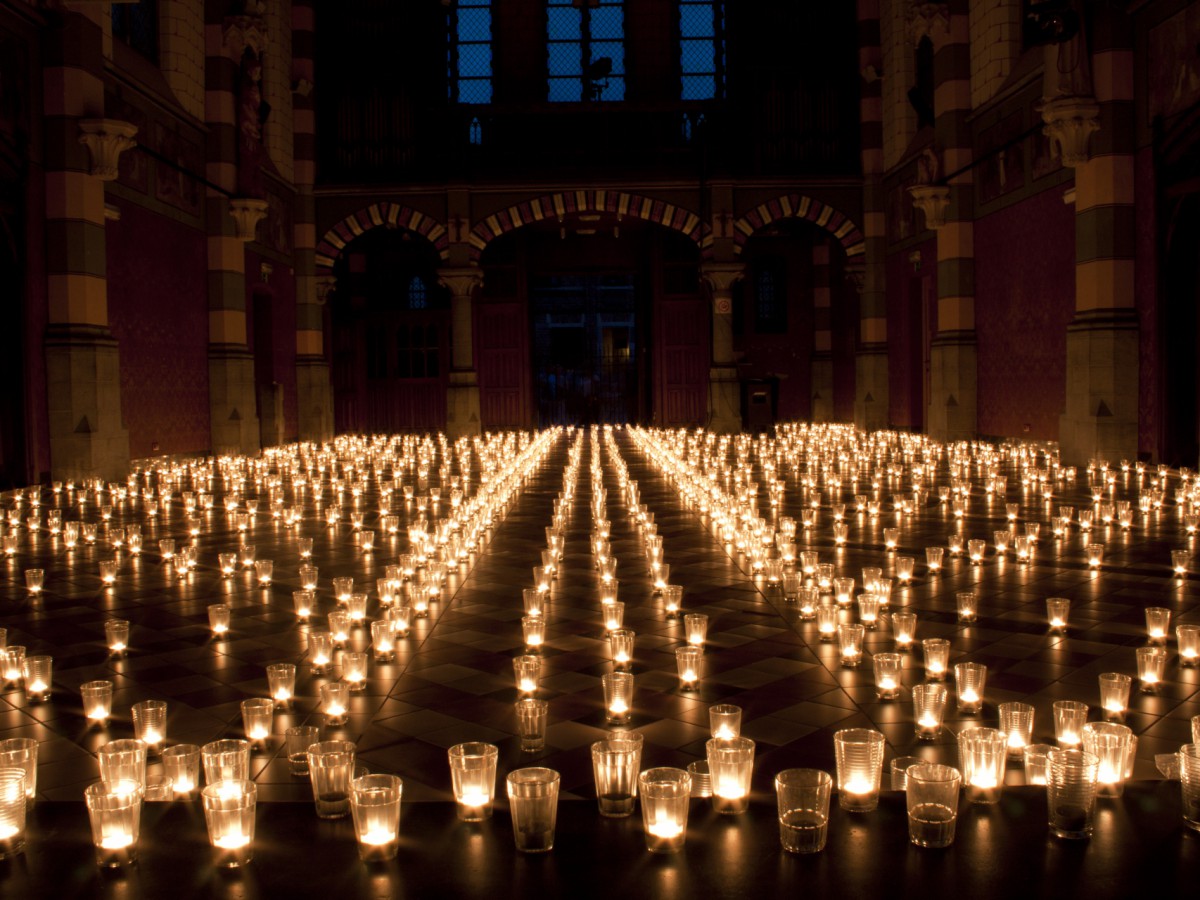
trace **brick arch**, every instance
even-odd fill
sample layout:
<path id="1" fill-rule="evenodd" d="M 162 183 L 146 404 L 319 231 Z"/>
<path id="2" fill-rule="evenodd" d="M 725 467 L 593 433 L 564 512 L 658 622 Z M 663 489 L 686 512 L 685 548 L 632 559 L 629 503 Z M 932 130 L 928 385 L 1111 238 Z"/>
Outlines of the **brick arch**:
<path id="1" fill-rule="evenodd" d="M 399 204 L 384 201 L 372 204 L 348 216 L 328 231 L 317 245 L 315 253 L 316 273 L 321 276 L 331 274 L 335 261 L 347 245 L 355 238 L 376 227 L 400 227 L 420 235 L 430 242 L 444 261 L 448 258 L 449 240 L 445 226 L 425 214 Z"/>
<path id="2" fill-rule="evenodd" d="M 740 253 L 749 237 L 772 222 L 787 218 L 798 218 L 807 220 L 830 233 L 842 246 L 851 265 L 861 262 L 865 251 L 865 241 L 861 230 L 848 217 L 818 200 L 800 194 L 789 194 L 765 201 L 734 222 L 735 252 Z"/>
<path id="3" fill-rule="evenodd" d="M 617 191 L 599 190 L 576 190 L 545 195 L 514 205 L 490 215 L 474 226 L 469 236 L 471 259 L 476 261 L 489 243 L 497 237 L 537 221 L 559 219 L 568 214 L 587 212 L 615 213 L 620 216 L 651 222 L 682 233 L 703 249 L 705 230 L 698 215 L 679 206 L 663 201 Z"/>

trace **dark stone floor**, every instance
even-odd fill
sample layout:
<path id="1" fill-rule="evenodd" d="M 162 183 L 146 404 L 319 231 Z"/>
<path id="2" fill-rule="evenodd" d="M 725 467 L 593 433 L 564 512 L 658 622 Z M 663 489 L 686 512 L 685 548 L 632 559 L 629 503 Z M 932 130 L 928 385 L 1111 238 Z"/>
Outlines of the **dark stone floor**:
<path id="1" fill-rule="evenodd" d="M 956 718 L 938 743 L 917 747 L 907 689 L 899 702 L 878 702 L 869 658 L 856 670 L 839 667 L 835 645 L 822 643 L 780 591 L 748 576 L 744 559 L 731 557 L 629 439 L 618 431 L 619 450 L 656 520 L 673 582 L 684 586 L 684 610 L 710 616 L 703 680 L 697 692 L 679 691 L 673 650 L 684 640 L 681 620 L 666 618 L 650 587 L 643 548 L 606 452 L 604 472 L 627 626 L 637 632 L 633 728 L 645 734 L 643 765 L 684 765 L 703 756 L 709 703 L 726 702 L 744 707 L 744 734 L 757 741 L 755 791 L 768 792 L 775 771 L 800 764 L 833 769 L 833 732 L 852 725 L 878 728 L 889 738 L 889 756 L 916 754 L 954 764 L 953 732 L 966 721 L 995 725 L 998 702 L 1023 699 L 1036 706 L 1035 739 L 1052 738 L 1052 701 L 1082 699 L 1098 719 L 1097 674 L 1113 670 L 1136 676 L 1135 649 L 1145 643 L 1144 608 L 1170 607 L 1173 624 L 1197 621 L 1195 578 L 1176 580 L 1170 570 L 1170 550 L 1196 548 L 1185 534 L 1172 473 L 1163 510 L 1137 516 L 1133 530 L 1099 526 L 1086 540 L 1075 527 L 1064 541 L 1049 535 L 1059 504 L 1092 505 L 1085 471 L 1047 502 L 1023 487 L 1014 462 L 1001 464 L 1008 483 L 1006 498 L 985 494 L 979 466 L 971 467 L 972 503 L 960 530 L 935 491 L 950 475 L 941 458 L 927 504 L 897 524 L 889 501 L 910 482 L 884 477 L 876 496 L 888 512 L 876 519 L 853 511 L 854 490 L 845 486 L 849 542 L 835 551 L 827 494 L 818 526 L 796 540 L 860 584 L 863 565 L 894 566 L 883 544 L 883 528 L 899 524 L 901 554 L 918 558 L 915 582 L 893 592 L 892 605 L 918 612 L 917 638 L 949 637 L 952 659 L 987 663 L 989 674 L 982 715 Z M 129 706 L 140 699 L 167 699 L 169 744 L 242 736 L 239 701 L 266 695 L 265 665 L 286 660 L 301 664 L 294 710 L 277 714 L 268 748 L 254 756 L 261 800 L 305 799 L 310 786 L 289 774 L 281 737 L 287 725 L 324 720 L 314 709 L 320 682 L 305 666 L 306 630 L 293 615 L 292 591 L 299 587 L 297 536 L 313 537 L 320 613 L 335 609 L 329 579 L 344 574 L 369 587 L 372 617 L 379 613 L 375 582 L 408 546 L 407 527 L 418 511 L 399 496 L 391 504 L 402 525 L 397 537 L 378 535 L 374 553 L 361 553 L 345 513 L 337 527 L 325 526 L 325 503 L 304 499 L 299 527 L 287 527 L 268 512 L 265 487 L 245 491 L 263 500 L 247 540 L 276 565 L 271 587 L 258 589 L 251 571 L 220 577 L 216 555 L 242 543 L 221 503 L 226 488 L 215 481 L 216 508 L 202 514 L 198 568 L 181 580 L 157 550 L 160 537 L 189 540 L 179 488 L 170 513 L 151 519 L 141 499 L 115 503 L 112 524 L 141 523 L 146 549 L 138 559 L 123 551 L 116 586 L 102 587 L 97 562 L 118 555 L 103 539 L 67 552 L 60 537 L 26 529 L 22 509 L 18 552 L 0 560 L 0 621 L 9 643 L 54 656 L 54 696 L 32 705 L 17 686 L 0 694 L 0 738 L 34 736 L 40 743 L 39 795 L 76 801 L 98 773 L 94 752 L 108 740 L 132 736 Z M 396 664 L 372 664 L 366 691 L 354 696 L 349 724 L 324 734 L 356 741 L 365 765 L 404 777 L 406 801 L 448 798 L 447 747 L 466 740 L 497 743 L 501 773 L 531 763 L 559 769 L 565 795 L 592 796 L 589 744 L 606 733 L 599 676 L 610 668 L 589 549 L 590 451 L 585 449 L 566 539 L 564 565 L 550 597 L 541 696 L 550 702 L 545 752 L 522 753 L 515 735 L 513 657 L 523 652 L 521 588 L 529 587 L 562 482 L 569 440 L 562 437 L 494 528 L 482 553 L 452 576 L 446 596 L 403 640 Z M 1200 669 L 1180 667 L 1171 640 L 1165 681 L 1157 695 L 1134 692 L 1126 721 L 1140 738 L 1135 777 L 1157 778 L 1153 757 L 1190 740 L 1189 718 L 1199 713 Z M 991 534 L 1005 523 L 1005 502 L 1021 504 L 1018 523 L 1043 523 L 1034 565 L 995 558 Z M 923 551 L 955 532 L 989 541 L 983 565 L 948 557 L 942 574 L 929 576 Z M 88 727 L 77 686 L 100 677 L 115 682 L 114 716 L 106 728 Z M 45 489 L 42 511 L 61 505 L 66 519 L 100 520 L 99 504 Z M 134 625 L 127 657 L 111 658 L 105 648 L 104 621 L 128 618 Z M 1047 632 L 1044 600 L 1051 595 L 1071 598 L 1071 627 L 1066 637 Z M 978 622 L 962 626 L 955 615 L 955 593 L 968 587 L 981 596 Z M 205 608 L 218 601 L 234 608 L 230 635 L 214 641 Z M 1120 474 L 1113 498 L 1136 501 L 1155 475 Z M 804 496 L 798 473 L 785 468 L 784 515 L 797 516 Z M 45 592 L 33 601 L 24 589 L 24 569 L 45 568 Z M 867 640 L 868 652 L 893 649 L 887 615 Z M 1097 538 L 1107 545 L 1102 570 L 1088 571 L 1083 546 Z M 370 528 L 379 514 L 374 482 L 359 506 Z M 907 655 L 905 686 L 923 679 L 920 651 Z M 353 640 L 364 647 L 370 636 L 358 630 Z M 764 489 L 759 510 L 771 510 Z M 415 472 L 397 473 L 411 485 Z"/>

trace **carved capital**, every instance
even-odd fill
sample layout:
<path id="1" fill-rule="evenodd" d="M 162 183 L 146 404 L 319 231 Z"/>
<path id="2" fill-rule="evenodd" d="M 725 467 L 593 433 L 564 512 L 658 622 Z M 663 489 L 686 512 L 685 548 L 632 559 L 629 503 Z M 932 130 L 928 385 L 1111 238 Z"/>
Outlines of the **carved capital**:
<path id="1" fill-rule="evenodd" d="M 134 138 L 138 130 L 136 126 L 128 122 L 112 119 L 86 119 L 79 122 L 80 134 L 79 142 L 88 148 L 91 159 L 91 174 L 103 181 L 112 181 L 118 177 L 119 156 L 123 151 L 136 145 Z"/>
<path id="2" fill-rule="evenodd" d="M 1089 160 L 1088 149 L 1091 135 L 1099 130 L 1099 105 L 1092 97 L 1064 97 L 1044 101 L 1041 105 L 1040 110 L 1044 124 L 1043 132 L 1050 140 L 1052 154 L 1059 157 L 1063 165 L 1073 167 L 1080 166 Z"/>
<path id="3" fill-rule="evenodd" d="M 731 294 L 733 285 L 745 276 L 745 266 L 741 263 L 718 262 L 703 264 L 700 271 L 701 277 L 710 288 L 712 294 L 713 310 L 718 314 L 727 315 L 732 313 L 732 301 Z"/>
<path id="4" fill-rule="evenodd" d="M 483 272 L 476 267 L 464 266 L 466 267 L 450 267 L 438 269 L 437 274 L 439 283 L 448 289 L 453 297 L 471 297 L 476 289 L 483 284 Z"/>
<path id="5" fill-rule="evenodd" d="M 946 215 L 950 201 L 950 190 L 949 186 L 925 185 L 915 185 L 908 188 L 913 201 L 913 205 L 924 214 L 926 227 L 930 229 L 937 229 L 946 224 Z"/>
<path id="6" fill-rule="evenodd" d="M 250 242 L 256 239 L 257 226 L 266 216 L 269 203 L 265 200 L 250 198 L 230 198 L 229 203 L 229 211 L 236 224 L 236 236 L 244 242 Z"/>
<path id="7" fill-rule="evenodd" d="M 929 37 L 935 49 L 940 48 L 950 36 L 950 13 L 949 4 L 944 2 L 921 2 L 917 1 L 909 7 L 906 19 L 907 33 L 913 47 L 917 46 L 923 38 Z"/>
<path id="8" fill-rule="evenodd" d="M 268 32 L 265 20 L 262 14 L 247 14 L 225 17 L 223 28 L 223 47 L 228 57 L 236 62 L 240 63 L 246 49 L 250 49 L 256 56 L 261 56 L 268 46 Z M 258 8 L 261 4 L 247 3 L 247 9 Z"/>

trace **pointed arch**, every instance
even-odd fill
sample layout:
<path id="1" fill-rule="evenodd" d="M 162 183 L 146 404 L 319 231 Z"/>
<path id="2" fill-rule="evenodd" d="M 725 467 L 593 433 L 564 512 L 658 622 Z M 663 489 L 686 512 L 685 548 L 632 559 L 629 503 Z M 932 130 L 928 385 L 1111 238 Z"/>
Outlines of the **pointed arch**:
<path id="1" fill-rule="evenodd" d="M 384 201 L 372 204 L 348 216 L 328 231 L 317 245 L 315 253 L 316 275 L 328 275 L 332 273 L 334 263 L 346 246 L 355 238 L 376 227 L 399 227 L 420 235 L 430 242 L 443 260 L 448 259 L 449 239 L 446 227 L 428 215 L 399 204 Z"/>

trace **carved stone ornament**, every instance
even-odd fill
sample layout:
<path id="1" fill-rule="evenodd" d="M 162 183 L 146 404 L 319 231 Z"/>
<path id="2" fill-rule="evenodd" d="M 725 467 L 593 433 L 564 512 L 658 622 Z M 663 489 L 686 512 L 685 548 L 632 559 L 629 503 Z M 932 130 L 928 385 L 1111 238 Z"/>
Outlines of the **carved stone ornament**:
<path id="1" fill-rule="evenodd" d="M 745 266 L 740 263 L 709 263 L 701 267 L 701 277 L 709 286 L 712 292 L 715 311 L 720 314 L 729 314 L 732 310 L 731 294 L 733 285 L 739 280 L 743 278 L 745 273 Z"/>
<path id="2" fill-rule="evenodd" d="M 265 200 L 249 198 L 230 198 L 229 203 L 229 211 L 236 224 L 236 235 L 242 242 L 250 242 L 256 239 L 257 225 L 266 217 L 269 203 Z"/>
<path id="3" fill-rule="evenodd" d="M 86 119 L 79 122 L 80 134 L 79 142 L 88 148 L 91 159 L 91 174 L 103 181 L 114 181 L 118 176 L 119 157 L 122 152 L 136 145 L 134 138 L 138 130 L 137 126 L 125 121 L 110 119 Z"/>
<path id="4" fill-rule="evenodd" d="M 261 56 L 268 47 L 268 33 L 266 23 L 262 15 L 249 15 L 227 16 L 224 22 L 223 45 L 229 58 L 236 62 L 240 62 L 247 47 L 257 56 Z"/>
<path id="5" fill-rule="evenodd" d="M 328 302 L 329 296 L 336 286 L 336 277 L 332 275 L 325 275 L 315 277 L 316 297 L 318 305 L 324 305 Z"/>
<path id="6" fill-rule="evenodd" d="M 923 213 L 927 229 L 936 229 L 946 225 L 946 216 L 950 201 L 950 190 L 949 186 L 925 185 L 915 185 L 908 188 L 915 207 Z"/>
<path id="7" fill-rule="evenodd" d="M 1040 110 L 1044 123 L 1043 133 L 1050 139 L 1052 154 L 1059 157 L 1063 165 L 1073 167 L 1080 166 L 1089 160 L 1088 149 L 1091 135 L 1099 130 L 1099 104 L 1091 97 L 1063 97 L 1042 102 Z"/>
<path id="8" fill-rule="evenodd" d="M 483 280 L 483 272 L 476 267 L 466 266 L 464 267 L 450 267 L 438 269 L 437 274 L 439 283 L 450 291 L 452 297 L 471 297 L 477 287 L 481 287 Z"/>
<path id="9" fill-rule="evenodd" d="M 936 50 L 950 36 L 950 13 L 949 4 L 944 2 L 922 2 L 918 1 L 910 4 L 906 20 L 908 36 L 913 47 L 917 46 L 923 38 L 928 37 Z"/>

